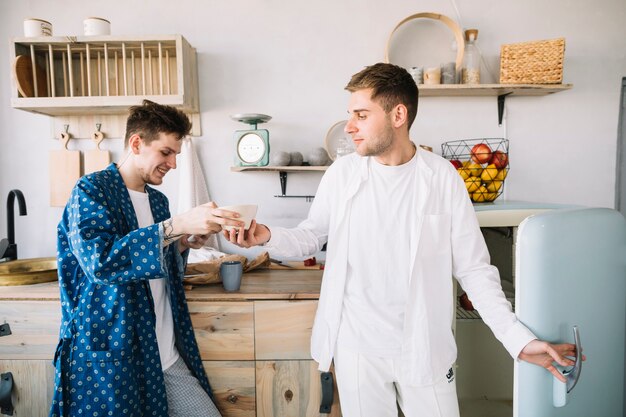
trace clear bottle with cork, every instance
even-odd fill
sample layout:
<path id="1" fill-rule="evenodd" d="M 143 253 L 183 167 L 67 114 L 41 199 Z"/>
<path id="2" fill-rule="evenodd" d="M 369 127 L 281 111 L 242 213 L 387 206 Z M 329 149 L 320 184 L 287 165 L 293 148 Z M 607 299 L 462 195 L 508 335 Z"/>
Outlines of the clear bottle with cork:
<path id="1" fill-rule="evenodd" d="M 481 55 L 476 43 L 478 33 L 478 29 L 469 29 L 465 31 L 465 37 L 466 43 L 463 63 L 462 72 L 462 84 L 480 84 L 480 75 Z"/>

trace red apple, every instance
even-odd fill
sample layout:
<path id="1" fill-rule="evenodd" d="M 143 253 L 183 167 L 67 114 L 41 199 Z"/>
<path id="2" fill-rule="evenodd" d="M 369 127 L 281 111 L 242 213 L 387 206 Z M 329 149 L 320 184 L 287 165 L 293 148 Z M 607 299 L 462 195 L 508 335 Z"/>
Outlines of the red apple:
<path id="1" fill-rule="evenodd" d="M 461 168 L 462 166 L 462 162 L 460 160 L 454 159 L 455 160 L 450 160 L 451 164 L 457 169 Z"/>
<path id="2" fill-rule="evenodd" d="M 471 159 L 478 164 L 482 164 L 491 160 L 492 154 L 491 148 L 485 143 L 481 143 L 475 145 L 471 150 Z"/>
<path id="3" fill-rule="evenodd" d="M 459 302 L 462 308 L 466 310 L 467 311 L 474 311 L 474 308 L 472 303 L 470 299 L 468 297 L 466 292 L 459 297 Z"/>
<path id="4" fill-rule="evenodd" d="M 491 160 L 489 162 L 490 164 L 494 164 L 497 169 L 501 169 L 506 167 L 508 164 L 508 156 L 505 152 L 498 150 L 494 152 L 493 152 Z"/>

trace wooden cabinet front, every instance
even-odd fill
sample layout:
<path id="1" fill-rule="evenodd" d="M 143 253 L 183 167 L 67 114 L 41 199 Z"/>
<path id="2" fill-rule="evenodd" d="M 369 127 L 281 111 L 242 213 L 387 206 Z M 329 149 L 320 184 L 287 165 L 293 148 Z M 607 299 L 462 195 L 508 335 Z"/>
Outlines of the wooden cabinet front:
<path id="1" fill-rule="evenodd" d="M 253 302 L 189 302 L 189 308 L 196 338 L 199 346 L 201 356 L 203 360 L 254 360 L 254 329 Z"/>
<path id="2" fill-rule="evenodd" d="M 256 360 L 281 359 L 311 359 L 310 352 L 310 341 L 313 322 L 318 302 L 317 300 L 302 300 L 300 301 L 255 301 L 254 315 L 255 323 L 255 337 L 256 343 L 255 354 Z"/>
<path id="3" fill-rule="evenodd" d="M 194 288 L 187 293 L 189 309 L 204 366 L 212 386 L 216 404 L 224 417 L 252 417 L 256 416 L 305 417 L 340 416 L 336 383 L 331 414 L 320 414 L 322 396 L 321 375 L 310 355 L 310 336 L 318 301 L 321 271 L 264 271 L 248 274 L 239 293 L 224 293 L 220 286 L 203 286 Z M 0 323 L 9 323 L 12 335 L 0 337 L 0 373 L 12 372 L 14 381 L 13 394 L 14 416 L 35 417 L 47 415 L 53 391 L 54 369 L 51 363 L 58 340 L 61 313 L 58 296 L 58 283 L 50 283 L 19 287 L 0 287 Z"/>
<path id="4" fill-rule="evenodd" d="M 264 417 L 282 416 L 287 417 L 305 417 L 340 416 L 338 396 L 335 383 L 332 409 L 330 414 L 320 414 L 320 407 L 322 395 L 320 373 L 317 369 L 317 362 L 310 360 L 290 361 L 256 361 L 257 417 Z"/>
<path id="5" fill-rule="evenodd" d="M 256 414 L 255 371 L 255 365 L 254 361 L 204 361 L 203 364 L 211 384 L 214 395 L 215 402 L 223 417 L 254 417 Z"/>
<path id="6" fill-rule="evenodd" d="M 0 360 L 0 374 L 11 372 L 13 380 L 12 401 L 14 417 L 44 417 L 48 415 L 52 399 L 52 395 L 54 388 L 54 368 L 50 360 Z"/>

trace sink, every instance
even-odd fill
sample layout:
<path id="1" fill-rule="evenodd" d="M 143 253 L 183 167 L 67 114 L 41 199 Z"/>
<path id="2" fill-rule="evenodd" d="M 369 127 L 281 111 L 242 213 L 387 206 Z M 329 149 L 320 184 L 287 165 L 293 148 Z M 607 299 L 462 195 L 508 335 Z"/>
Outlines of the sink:
<path id="1" fill-rule="evenodd" d="M 22 259 L 0 263 L 0 286 L 24 285 L 55 281 L 57 280 L 57 262 L 55 257 L 49 257 L 45 258 L 38 258 Z"/>

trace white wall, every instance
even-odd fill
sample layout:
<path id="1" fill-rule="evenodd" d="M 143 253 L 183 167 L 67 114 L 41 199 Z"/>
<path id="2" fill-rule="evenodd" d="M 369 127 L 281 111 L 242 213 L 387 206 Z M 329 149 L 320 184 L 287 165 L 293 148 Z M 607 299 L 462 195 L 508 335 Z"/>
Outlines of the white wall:
<path id="1" fill-rule="evenodd" d="M 43 18 L 53 23 L 55 36 L 81 34 L 83 18 L 97 15 L 111 20 L 113 35 L 182 34 L 197 49 L 203 136 L 196 141 L 213 199 L 220 203 L 259 202 L 259 221 L 273 224 L 294 225 L 305 216 L 310 204 L 302 200 L 273 198 L 280 191 L 277 173 L 231 173 L 233 131 L 244 126 L 229 119 L 229 114 L 243 112 L 265 113 L 274 117 L 265 127 L 270 130 L 272 149 L 305 152 L 322 144 L 328 127 L 345 118 L 348 95 L 343 89 L 351 75 L 367 65 L 383 60 L 388 36 L 396 24 L 405 17 L 418 12 L 428 11 L 446 14 L 466 28 L 479 28 L 479 44 L 493 74 L 482 71 L 486 81 L 496 81 L 501 43 L 566 37 L 564 82 L 575 84 L 572 90 L 545 97 L 515 97 L 507 100 L 507 117 L 503 128 L 497 125 L 495 98 L 425 98 L 420 101 L 418 116 L 411 133 L 416 143 L 432 146 L 438 154 L 443 141 L 467 138 L 507 136 L 510 140 L 511 168 L 505 197 L 509 199 L 614 207 L 615 159 L 620 81 L 626 74 L 626 3 L 622 0 L 569 0 L 539 1 L 457 0 L 458 16 L 452 1 L 410 1 L 316 0 L 165 1 L 3 0 L 0 5 L 0 88 L 0 208 L 10 189 L 19 188 L 26 194 L 29 216 L 16 218 L 16 236 L 21 257 L 52 256 L 55 250 L 55 228 L 62 210 L 48 207 L 47 150 L 58 148 L 58 141 L 52 139 L 50 118 L 10 108 L 11 91 L 9 37 L 22 35 L 22 20 L 27 17 Z M 289 175 L 288 193 L 314 194 L 321 174 L 311 173 Z M 162 188 L 175 204 L 177 172 L 172 173 Z M 117 161 L 122 149 L 120 138 L 107 142 Z M 5 209 L 0 210 L 0 237 L 6 237 Z M 419 44 L 436 41 L 421 38 L 414 41 Z M 78 146 L 87 150 L 89 143 Z"/>

